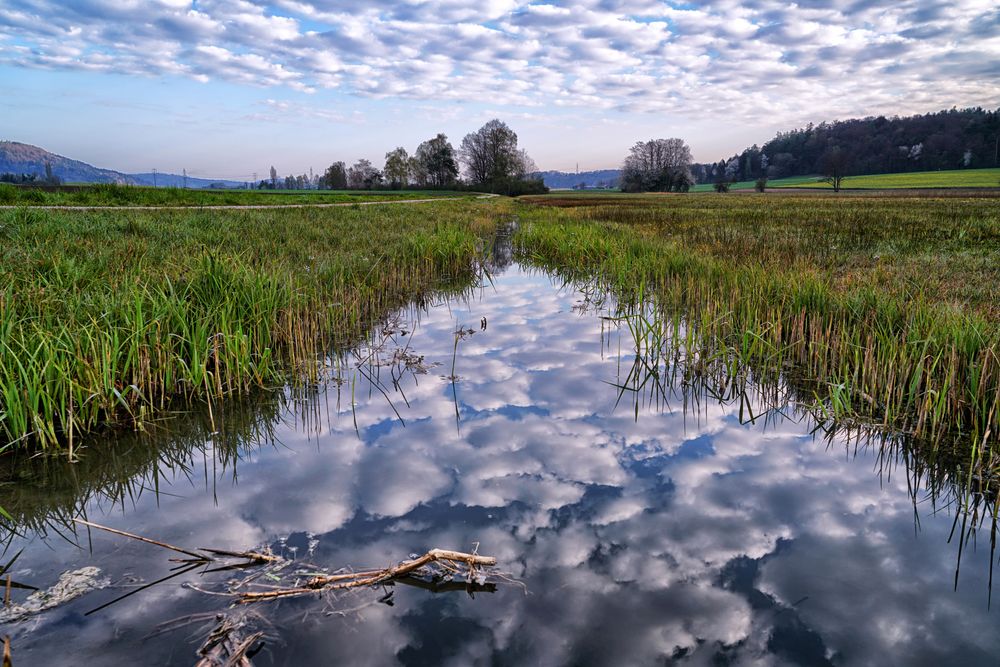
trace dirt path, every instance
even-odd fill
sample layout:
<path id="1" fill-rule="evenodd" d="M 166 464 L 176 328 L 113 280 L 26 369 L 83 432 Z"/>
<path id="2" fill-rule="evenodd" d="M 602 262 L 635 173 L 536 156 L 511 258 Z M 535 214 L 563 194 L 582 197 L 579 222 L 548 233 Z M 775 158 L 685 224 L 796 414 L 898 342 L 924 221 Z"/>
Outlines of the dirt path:
<path id="1" fill-rule="evenodd" d="M 412 204 L 460 200 L 466 197 L 437 197 L 431 198 L 377 201 L 322 203 L 274 204 L 194 205 L 149 206 L 135 205 L 111 206 L 44 205 L 30 206 L 2 205 L 0 210 L 11 210 L 19 208 L 66 211 L 137 210 L 144 211 L 171 210 L 248 210 L 271 209 L 325 208 L 401 204 Z M 476 199 L 489 199 L 499 195 L 486 194 L 476 197 Z"/>

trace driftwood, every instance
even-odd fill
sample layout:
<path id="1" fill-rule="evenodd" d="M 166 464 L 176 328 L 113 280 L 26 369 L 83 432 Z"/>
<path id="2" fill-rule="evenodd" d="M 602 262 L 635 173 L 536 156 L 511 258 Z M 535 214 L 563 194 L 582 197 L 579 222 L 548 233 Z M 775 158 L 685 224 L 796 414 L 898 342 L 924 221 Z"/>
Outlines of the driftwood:
<path id="1" fill-rule="evenodd" d="M 453 570 L 455 565 L 467 565 L 470 582 L 475 569 L 481 567 L 494 567 L 497 563 L 496 558 L 449 550 L 433 549 L 419 558 L 405 561 L 395 566 L 382 569 L 316 576 L 308 580 L 301 586 L 267 591 L 242 593 L 238 597 L 239 602 L 246 603 L 305 595 L 322 591 L 336 590 L 379 585 L 402 578 L 432 563 L 444 564 Z"/>

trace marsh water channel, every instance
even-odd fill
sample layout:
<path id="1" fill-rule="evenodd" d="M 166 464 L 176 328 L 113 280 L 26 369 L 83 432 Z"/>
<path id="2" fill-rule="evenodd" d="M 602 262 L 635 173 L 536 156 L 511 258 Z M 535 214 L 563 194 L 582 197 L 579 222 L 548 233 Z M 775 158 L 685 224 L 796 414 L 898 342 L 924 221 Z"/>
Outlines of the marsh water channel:
<path id="1" fill-rule="evenodd" d="M 77 463 L 37 459 L 6 463 L 2 502 L 18 522 L 2 557 L 14 580 L 49 590 L 65 572 L 76 572 L 83 594 L 4 624 L 0 633 L 10 635 L 15 665 L 190 665 L 223 614 L 237 619 L 244 635 L 264 633 L 251 650 L 253 665 L 694 664 L 995 665 L 1000 657 L 1000 615 L 990 607 L 991 548 L 988 520 L 964 517 L 951 491 L 922 472 L 919 460 L 876 435 L 823 431 L 782 386 L 749 388 L 725 399 L 679 377 L 623 391 L 635 360 L 633 333 L 619 320 L 609 319 L 613 306 L 543 273 L 513 263 L 464 295 L 411 306 L 386 320 L 366 345 L 330 366 L 331 381 L 322 387 L 228 404 L 149 424 L 146 434 L 90 443 Z M 251 586 L 278 585 L 290 572 L 388 566 L 436 547 L 495 556 L 498 574 L 474 580 L 416 581 L 234 606 L 225 593 L 255 570 L 179 565 L 172 551 L 73 523 L 74 517 L 187 548 L 270 551 L 290 561 L 285 570 L 260 572 Z M 13 603 L 22 605 L 29 592 L 13 589 Z"/>

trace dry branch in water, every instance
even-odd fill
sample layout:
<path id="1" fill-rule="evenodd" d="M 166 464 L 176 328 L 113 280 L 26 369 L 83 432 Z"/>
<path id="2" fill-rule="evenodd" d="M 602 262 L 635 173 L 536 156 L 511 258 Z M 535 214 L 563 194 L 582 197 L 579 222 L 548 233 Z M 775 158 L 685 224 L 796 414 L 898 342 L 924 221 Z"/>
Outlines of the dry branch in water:
<path id="1" fill-rule="evenodd" d="M 198 651 L 200 658 L 194 667 L 253 667 L 248 654 L 252 647 L 265 636 L 263 632 L 256 632 L 244 637 L 240 634 L 241 624 L 227 616 L 221 616 L 220 620 Z"/>
<path id="2" fill-rule="evenodd" d="M 427 565 L 434 563 L 443 563 L 452 566 L 465 564 L 468 568 L 468 577 L 470 581 L 476 569 L 482 567 L 494 567 L 497 563 L 496 558 L 449 550 L 433 549 L 418 558 L 405 561 L 395 566 L 378 570 L 372 570 L 317 576 L 310 579 L 302 586 L 291 588 L 259 592 L 247 592 L 239 595 L 239 602 L 245 603 L 304 595 L 326 590 L 336 590 L 378 585 L 403 577 Z"/>

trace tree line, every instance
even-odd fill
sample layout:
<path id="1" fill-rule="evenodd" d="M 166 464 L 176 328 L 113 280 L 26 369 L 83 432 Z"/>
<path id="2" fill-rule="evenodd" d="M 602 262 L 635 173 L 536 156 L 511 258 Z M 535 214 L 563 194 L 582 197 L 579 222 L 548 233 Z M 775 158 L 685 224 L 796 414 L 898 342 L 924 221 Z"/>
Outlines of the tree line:
<path id="1" fill-rule="evenodd" d="M 53 173 L 53 169 L 51 163 L 46 161 L 44 165 L 44 176 L 40 176 L 36 174 L 20 173 L 7 172 L 0 174 L 0 183 L 23 184 L 30 184 L 53 185 L 57 186 L 62 184 L 61 178 Z"/>
<path id="2" fill-rule="evenodd" d="M 754 145 L 718 163 L 691 164 L 691 173 L 697 183 L 720 183 L 818 174 L 833 178 L 870 174 L 994 167 L 1000 166 L 1000 109 L 991 111 L 978 108 L 956 109 L 906 117 L 879 116 L 820 124 L 781 133 L 761 147 Z"/>
<path id="3" fill-rule="evenodd" d="M 466 189 L 511 195 L 548 192 L 542 180 L 534 175 L 538 170 L 524 149 L 519 148 L 517 134 L 502 121 L 494 119 L 464 137 L 458 149 L 453 146 L 446 135 L 441 133 L 419 144 L 412 155 L 403 147 L 398 147 L 386 153 L 381 170 L 368 159 L 360 159 L 350 166 L 342 161 L 335 161 L 320 175 L 312 179 L 304 175 L 280 178 L 272 165 L 269 178 L 256 184 L 259 189 L 303 189 L 307 188 L 368 190 L 385 188 L 394 189 Z"/>

